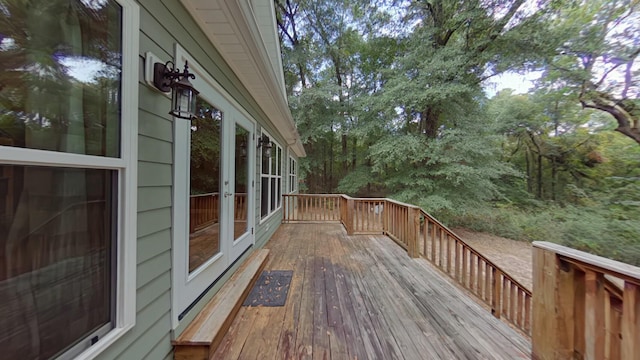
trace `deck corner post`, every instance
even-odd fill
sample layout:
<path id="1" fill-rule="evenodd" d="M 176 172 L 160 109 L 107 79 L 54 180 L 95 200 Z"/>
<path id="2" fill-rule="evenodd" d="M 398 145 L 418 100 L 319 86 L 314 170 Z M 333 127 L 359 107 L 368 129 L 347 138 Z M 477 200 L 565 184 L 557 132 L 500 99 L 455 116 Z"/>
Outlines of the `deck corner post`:
<path id="1" fill-rule="evenodd" d="M 353 198 L 349 197 L 347 198 L 346 219 L 346 226 L 347 234 L 349 235 L 353 235 L 354 233 L 354 221 L 355 203 Z"/>
<path id="2" fill-rule="evenodd" d="M 636 340 L 640 338 L 640 286 L 634 284 L 629 282 L 625 282 L 623 296 L 623 315 L 621 334 L 622 332 L 622 340 L 621 359 L 631 359 L 636 360 L 640 359 L 640 343 Z"/>
<path id="3" fill-rule="evenodd" d="M 420 213 L 419 208 L 413 207 L 409 207 L 408 216 L 408 229 L 409 227 L 408 242 L 408 255 L 412 258 L 417 258 L 420 256 L 419 251 L 420 221 Z"/>
<path id="4" fill-rule="evenodd" d="M 382 231 L 385 236 L 388 232 L 389 228 L 389 213 L 390 215 L 389 207 L 389 203 L 386 198 L 383 203 L 382 219 L 383 223 Z"/>
<path id="5" fill-rule="evenodd" d="M 576 333 L 585 328 L 579 324 L 584 314 L 580 312 L 581 304 L 580 294 L 581 276 L 573 267 L 562 264 L 560 259 L 554 251 L 536 246 L 534 241 L 533 262 L 533 281 L 532 310 L 533 316 L 531 336 L 532 346 L 532 357 L 539 360 L 566 358 L 573 358 L 575 352 L 582 352 L 579 346 L 581 335 Z"/>

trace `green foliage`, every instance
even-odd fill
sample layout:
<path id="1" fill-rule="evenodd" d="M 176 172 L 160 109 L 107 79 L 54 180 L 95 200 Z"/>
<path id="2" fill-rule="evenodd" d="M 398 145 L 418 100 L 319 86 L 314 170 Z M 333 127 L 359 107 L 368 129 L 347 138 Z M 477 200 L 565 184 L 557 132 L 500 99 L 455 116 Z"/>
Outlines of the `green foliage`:
<path id="1" fill-rule="evenodd" d="M 637 263 L 640 234 L 634 222 L 640 208 L 640 148 L 632 140 L 613 133 L 621 124 L 610 116 L 613 108 L 627 111 L 630 125 L 640 114 L 637 83 L 638 29 L 637 0 L 599 0 L 592 2 L 565 0 L 539 2 L 534 9 L 518 0 L 406 1 L 331 0 L 320 2 L 301 0 L 277 0 L 285 75 L 291 108 L 309 157 L 300 161 L 304 191 L 319 193 L 342 192 L 358 196 L 384 196 L 419 205 L 444 221 L 523 240 L 548 240 Z M 483 80 L 506 71 L 524 71 L 543 68 L 545 74 L 533 92 L 521 96 L 505 90 L 488 100 L 482 90 Z M 608 81 L 606 76 L 627 68 L 627 75 L 621 83 Z M 600 100 L 607 104 L 608 110 L 593 108 Z"/>
<path id="2" fill-rule="evenodd" d="M 607 257 L 635 265 L 640 266 L 640 224 L 633 219 L 619 218 L 620 213 L 600 206 L 572 206 L 562 207 L 545 204 L 529 210 L 511 206 L 503 207 L 485 207 L 475 212 L 450 219 L 450 224 L 523 241 L 549 241 L 565 245 L 580 250 Z M 634 213 L 636 219 L 640 212 L 637 207 Z"/>

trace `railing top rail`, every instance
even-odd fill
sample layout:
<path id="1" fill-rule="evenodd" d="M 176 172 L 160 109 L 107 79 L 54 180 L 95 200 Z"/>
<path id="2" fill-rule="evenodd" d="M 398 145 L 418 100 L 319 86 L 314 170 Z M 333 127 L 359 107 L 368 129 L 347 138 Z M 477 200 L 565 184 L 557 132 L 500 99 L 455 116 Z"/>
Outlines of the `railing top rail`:
<path id="1" fill-rule="evenodd" d="M 470 251 L 483 260 L 499 271 L 510 281 L 516 285 L 524 290 L 528 295 L 532 295 L 532 291 L 512 277 L 510 274 L 476 250 L 470 245 L 460 238 L 460 237 L 434 217 L 422 209 L 420 209 L 422 214 L 423 215 L 439 225 L 445 232 L 454 237 L 459 241 L 463 243 Z"/>
<path id="2" fill-rule="evenodd" d="M 391 199 L 387 198 L 384 198 L 385 201 L 398 205 L 408 207 L 408 208 L 421 209 L 419 206 L 414 205 L 405 203 Z"/>
<path id="3" fill-rule="evenodd" d="M 334 198 L 342 196 L 339 194 L 304 194 L 294 193 L 290 193 L 288 194 L 282 194 L 283 197 L 288 197 L 292 196 L 301 197 L 330 197 Z"/>
<path id="4" fill-rule="evenodd" d="M 581 251 L 553 243 L 541 241 L 534 241 L 533 247 L 553 252 L 562 257 L 562 259 L 582 267 L 598 272 L 614 276 L 633 283 L 640 286 L 640 267 L 635 266 Z"/>
<path id="5" fill-rule="evenodd" d="M 198 194 L 190 195 L 191 198 L 197 197 L 201 197 L 214 195 L 218 195 L 220 193 L 218 192 L 211 192 L 213 193 L 208 193 Z"/>
<path id="6" fill-rule="evenodd" d="M 484 256 L 463 240 L 456 234 L 434 217 L 418 206 L 401 202 L 387 198 L 354 198 L 344 194 L 282 194 L 286 196 L 299 196 L 316 197 L 320 196 L 331 197 L 340 197 L 348 200 L 361 201 L 384 201 L 396 205 L 420 210 L 421 214 L 428 218 L 442 228 L 447 233 L 462 243 L 472 252 L 477 256 L 500 272 L 511 282 L 525 291 L 528 295 L 532 295 L 531 290 L 526 287 L 493 262 Z"/>

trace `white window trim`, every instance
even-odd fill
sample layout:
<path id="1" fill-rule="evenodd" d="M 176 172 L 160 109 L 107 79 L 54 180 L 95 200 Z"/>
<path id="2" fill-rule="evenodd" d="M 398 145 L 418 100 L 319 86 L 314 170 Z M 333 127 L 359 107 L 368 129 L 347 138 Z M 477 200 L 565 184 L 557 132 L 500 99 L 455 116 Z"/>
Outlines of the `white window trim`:
<path id="1" fill-rule="evenodd" d="M 267 221 L 282 208 L 282 201 L 280 201 L 280 205 L 271 212 L 270 206 L 271 193 L 270 195 L 271 188 L 269 185 L 267 189 L 269 193 L 267 198 L 269 199 L 268 210 L 268 214 L 263 218 L 261 213 L 262 205 L 262 191 L 264 190 L 262 187 L 262 178 L 266 177 L 270 180 L 274 178 L 276 179 L 280 178 L 280 195 L 281 193 L 280 199 L 282 199 L 283 174 L 282 163 L 282 159 L 284 152 L 282 147 L 275 139 L 270 133 L 263 129 L 261 131 L 261 137 L 264 135 L 268 136 L 275 145 L 275 147 L 271 149 L 271 156 L 269 159 L 269 170 L 271 173 L 272 166 L 272 162 L 275 154 L 277 154 L 277 149 L 280 148 L 281 155 L 280 164 L 277 164 L 280 170 L 280 175 L 277 175 L 277 169 L 275 175 L 270 173 L 267 175 L 263 174 L 262 163 L 262 148 L 260 148 L 259 157 L 260 155 L 260 188 L 261 192 L 260 201 L 260 220 L 259 225 Z"/>
<path id="2" fill-rule="evenodd" d="M 0 159 L 1 163 L 38 166 L 88 168 L 95 169 L 111 169 L 119 171 L 118 192 L 117 243 L 117 260 L 114 328 L 74 359 L 81 360 L 93 359 L 108 348 L 116 341 L 134 327 L 136 319 L 136 305 L 137 195 L 138 84 L 139 28 L 139 6 L 132 0 L 116 0 L 122 7 L 122 39 L 121 112 L 121 157 L 115 158 L 0 146 Z"/>
<path id="3" fill-rule="evenodd" d="M 287 193 L 294 193 L 298 192 L 298 163 L 297 159 L 290 155 L 289 156 L 289 160 L 288 165 L 289 163 L 288 176 L 289 190 L 291 190 Z"/>

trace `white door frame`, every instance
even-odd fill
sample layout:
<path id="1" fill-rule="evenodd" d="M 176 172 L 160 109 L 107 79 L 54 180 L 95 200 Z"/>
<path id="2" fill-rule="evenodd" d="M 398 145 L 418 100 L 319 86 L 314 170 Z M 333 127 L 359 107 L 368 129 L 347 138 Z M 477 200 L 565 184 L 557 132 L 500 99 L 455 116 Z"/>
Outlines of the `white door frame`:
<path id="1" fill-rule="evenodd" d="M 246 156 L 248 164 L 247 177 L 247 223 L 246 232 L 237 239 L 234 239 L 235 216 L 228 216 L 228 227 L 230 230 L 230 238 L 233 239 L 230 245 L 229 254 L 230 262 L 235 261 L 250 246 L 254 244 L 255 237 L 253 230 L 255 218 L 254 214 L 255 208 L 255 193 L 256 153 L 255 138 L 256 126 L 254 122 L 243 116 L 234 116 L 231 121 L 227 121 L 228 130 L 226 138 L 235 139 L 236 126 L 240 126 L 249 132 L 249 137 L 247 143 Z M 222 180 L 229 182 L 229 192 L 234 193 L 233 185 L 235 178 L 235 156 L 237 152 L 235 148 L 235 143 L 233 140 L 228 142 L 227 153 L 231 155 L 224 157 L 228 164 L 225 168 L 228 174 L 227 178 Z M 228 213 L 234 215 L 234 206 L 233 195 L 228 202 Z"/>
<path id="2" fill-rule="evenodd" d="M 256 123 L 245 110 L 180 46 L 176 44 L 175 64 L 179 69 L 188 61 L 190 71 L 197 77 L 191 81 L 202 98 L 223 112 L 221 131 L 221 150 L 222 157 L 220 167 L 221 174 L 220 185 L 220 252 L 190 273 L 188 269 L 189 259 L 189 236 L 190 144 L 191 124 L 189 120 L 174 118 L 174 167 L 172 257 L 172 329 L 177 328 L 180 316 L 233 262 L 247 248 L 255 242 L 255 236 L 251 230 L 254 226 L 255 187 L 249 187 L 247 194 L 248 198 L 247 228 L 250 230 L 242 236 L 239 241 L 234 242 L 233 223 L 233 196 L 223 197 L 224 192 L 233 193 L 234 168 L 235 130 L 236 122 L 251 132 L 247 146 L 247 158 L 249 162 L 248 180 L 250 185 L 255 182 L 255 143 L 253 139 L 256 129 Z"/>

